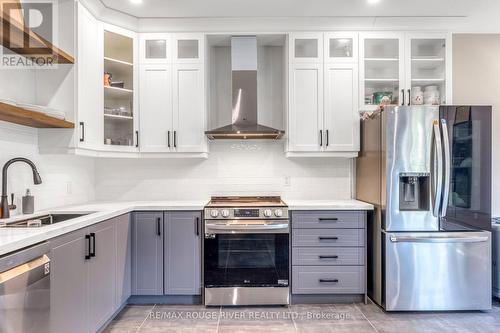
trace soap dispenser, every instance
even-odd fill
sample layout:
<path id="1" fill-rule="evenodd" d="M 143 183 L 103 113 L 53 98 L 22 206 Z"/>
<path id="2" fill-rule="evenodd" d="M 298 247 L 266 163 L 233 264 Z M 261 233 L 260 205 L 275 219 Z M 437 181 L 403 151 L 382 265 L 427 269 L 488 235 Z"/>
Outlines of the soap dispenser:
<path id="1" fill-rule="evenodd" d="M 31 195 L 30 189 L 28 189 L 26 190 L 26 194 L 22 199 L 22 213 L 25 214 L 33 214 L 34 212 L 34 196 Z"/>

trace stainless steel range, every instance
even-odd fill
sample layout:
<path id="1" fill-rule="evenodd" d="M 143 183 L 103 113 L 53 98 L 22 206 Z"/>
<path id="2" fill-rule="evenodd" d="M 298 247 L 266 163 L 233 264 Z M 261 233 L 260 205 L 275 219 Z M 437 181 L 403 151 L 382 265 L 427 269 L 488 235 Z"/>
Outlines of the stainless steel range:
<path id="1" fill-rule="evenodd" d="M 284 305 L 289 304 L 289 221 L 288 206 L 278 197 L 213 197 L 204 210 L 204 228 L 205 232 L 204 243 L 204 277 L 205 305 L 213 306 L 218 305 Z"/>

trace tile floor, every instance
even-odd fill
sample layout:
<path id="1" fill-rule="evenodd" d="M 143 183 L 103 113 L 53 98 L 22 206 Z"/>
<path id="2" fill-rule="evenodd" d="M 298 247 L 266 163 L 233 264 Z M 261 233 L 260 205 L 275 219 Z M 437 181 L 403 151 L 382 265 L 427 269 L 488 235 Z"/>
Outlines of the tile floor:
<path id="1" fill-rule="evenodd" d="M 500 333 L 500 302 L 494 301 L 494 310 L 483 312 L 408 313 L 386 313 L 373 304 L 295 305 L 288 307 L 275 307 L 207 308 L 200 306 L 135 305 L 126 307 L 110 324 L 104 332 L 109 333 L 155 332 L 182 333 L 281 333 L 289 332 L 306 333 L 328 333 L 332 332 L 351 333 L 414 333 L 446 333 L 450 332 L 465 333 Z"/>

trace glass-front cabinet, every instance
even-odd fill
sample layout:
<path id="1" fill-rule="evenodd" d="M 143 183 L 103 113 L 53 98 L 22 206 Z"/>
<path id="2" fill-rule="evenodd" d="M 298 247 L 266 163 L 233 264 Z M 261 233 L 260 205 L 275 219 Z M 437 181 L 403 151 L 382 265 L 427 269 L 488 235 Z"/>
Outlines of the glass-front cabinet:
<path id="1" fill-rule="evenodd" d="M 451 49 L 449 43 L 449 38 L 448 34 L 424 33 L 404 33 L 385 32 L 381 33 L 366 33 L 360 35 L 360 105 L 362 110 L 376 109 L 380 104 L 389 105 L 439 105 L 451 103 L 451 86 L 450 82 L 451 68 Z"/>
<path id="2" fill-rule="evenodd" d="M 331 33 L 324 33 L 324 58 L 325 62 L 353 63 L 358 61 L 358 37 L 357 33 L 353 32 L 335 32 Z"/>
<path id="3" fill-rule="evenodd" d="M 172 47 L 171 34 L 155 33 L 151 33 L 149 34 L 141 34 L 140 41 L 140 64 L 148 64 L 172 63 L 172 58 L 171 51 Z"/>
<path id="4" fill-rule="evenodd" d="M 398 105 L 403 97 L 401 93 L 404 82 L 404 43 L 403 34 L 397 33 L 371 33 L 360 35 L 360 56 L 362 63 L 360 66 L 360 106 L 367 108 L 376 107 L 381 104 L 391 104 Z"/>
<path id="5" fill-rule="evenodd" d="M 136 76 L 134 64 L 135 54 L 135 38 L 132 34 L 115 27 L 105 26 L 104 31 L 104 71 L 103 75 L 104 105 L 103 115 L 104 119 L 103 125 L 104 131 L 104 146 L 113 146 L 138 147 L 138 142 L 136 101 L 134 95 L 134 91 Z"/>
<path id="6" fill-rule="evenodd" d="M 446 104 L 451 94 L 450 90 L 451 86 L 447 80 L 447 75 L 450 71 L 451 63 L 450 58 L 451 48 L 447 46 L 447 38 L 446 34 L 407 34 L 406 43 L 407 62 L 406 67 L 407 74 L 406 85 L 410 105 L 433 105 Z"/>

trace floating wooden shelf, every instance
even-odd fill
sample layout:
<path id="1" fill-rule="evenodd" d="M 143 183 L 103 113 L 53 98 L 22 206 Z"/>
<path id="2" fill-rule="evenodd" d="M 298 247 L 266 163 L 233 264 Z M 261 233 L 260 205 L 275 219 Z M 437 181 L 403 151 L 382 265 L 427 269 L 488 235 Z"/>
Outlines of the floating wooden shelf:
<path id="1" fill-rule="evenodd" d="M 64 120 L 49 116 L 42 113 L 32 111 L 12 105 L 0 102 L 0 120 L 1 120 L 26 126 L 38 128 L 74 128 L 74 123 Z"/>
<path id="2" fill-rule="evenodd" d="M 4 16 L 6 15 L 3 11 L 0 15 L 0 24 L 4 28 L 0 29 L 0 44 L 18 54 L 27 58 L 34 56 L 48 59 L 52 59 L 53 63 L 60 64 L 74 64 L 75 60 L 73 56 L 60 49 L 31 30 L 24 25 L 23 18 Z M 18 2 L 17 6 L 22 7 Z M 6 31 L 4 35 L 1 31 Z M 9 29 L 5 29 L 6 25 Z"/>

